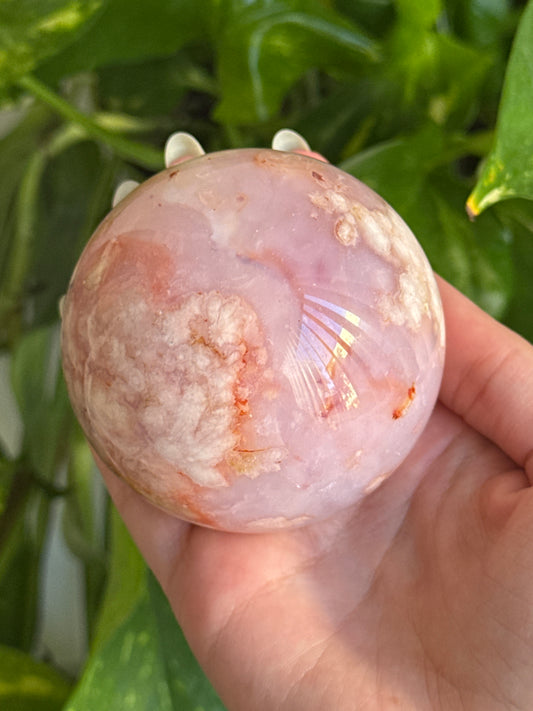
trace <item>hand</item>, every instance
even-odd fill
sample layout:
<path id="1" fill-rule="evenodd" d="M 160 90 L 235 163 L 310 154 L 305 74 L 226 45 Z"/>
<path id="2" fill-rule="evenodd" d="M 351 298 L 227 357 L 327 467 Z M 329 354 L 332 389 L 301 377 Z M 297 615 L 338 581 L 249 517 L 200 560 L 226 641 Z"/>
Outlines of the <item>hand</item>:
<path id="1" fill-rule="evenodd" d="M 103 470 L 108 487 L 137 544 L 162 585 L 194 652 L 230 711 L 323 711 L 386 710 L 493 711 L 507 709 L 528 711 L 533 708 L 533 396 L 533 347 L 493 320 L 446 283 L 439 280 L 447 324 L 447 357 L 440 401 L 413 452 L 394 475 L 357 508 L 327 522 L 291 531 L 260 535 L 221 533 L 183 523 L 152 507 L 115 476 Z"/>

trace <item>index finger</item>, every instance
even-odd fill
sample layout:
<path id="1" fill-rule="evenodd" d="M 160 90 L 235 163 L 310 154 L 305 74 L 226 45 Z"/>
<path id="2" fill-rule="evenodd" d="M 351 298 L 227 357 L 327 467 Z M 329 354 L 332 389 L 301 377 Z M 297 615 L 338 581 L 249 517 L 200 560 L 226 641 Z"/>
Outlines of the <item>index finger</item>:
<path id="1" fill-rule="evenodd" d="M 533 346 L 520 336 L 496 321 L 441 278 L 438 278 L 445 315 L 447 334 L 447 349 L 443 380 L 440 396 L 441 401 L 470 425 L 494 442 L 528 473 L 529 479 L 533 484 Z"/>

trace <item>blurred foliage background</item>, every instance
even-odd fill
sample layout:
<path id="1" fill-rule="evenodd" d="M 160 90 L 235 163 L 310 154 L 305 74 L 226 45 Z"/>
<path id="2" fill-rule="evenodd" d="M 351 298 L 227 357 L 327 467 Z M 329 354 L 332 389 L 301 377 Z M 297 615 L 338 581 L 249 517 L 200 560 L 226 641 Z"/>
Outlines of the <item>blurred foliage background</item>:
<path id="1" fill-rule="evenodd" d="M 162 148 L 168 134 L 178 129 L 193 132 L 208 151 L 245 146 L 266 146 L 277 129 L 290 126 L 303 134 L 315 149 L 381 193 L 414 229 L 436 270 L 493 315 L 533 340 L 533 3 L 504 0 L 137 0 L 0 0 L 0 525 L 0 707 L 7 711 L 108 709 L 210 711 L 223 707 L 196 664 L 158 586 L 146 568 L 108 501 L 68 402 L 60 368 L 58 302 L 85 242 L 109 208 L 115 185 L 127 178 L 141 180 L 162 167 Z M 62 550 L 63 567 L 57 568 L 56 550 Z"/>

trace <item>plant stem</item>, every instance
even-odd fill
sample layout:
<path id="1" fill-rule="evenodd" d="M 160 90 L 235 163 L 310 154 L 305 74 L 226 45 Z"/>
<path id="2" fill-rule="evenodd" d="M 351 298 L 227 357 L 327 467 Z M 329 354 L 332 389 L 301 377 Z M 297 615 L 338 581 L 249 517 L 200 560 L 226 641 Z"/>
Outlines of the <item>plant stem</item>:
<path id="1" fill-rule="evenodd" d="M 0 553 L 8 540 L 12 529 L 16 523 L 19 513 L 25 505 L 32 487 L 32 477 L 30 472 L 25 469 L 21 469 L 15 473 L 9 491 L 4 509 L 0 517 Z"/>
<path id="2" fill-rule="evenodd" d="M 67 120 L 82 128 L 90 136 L 101 141 L 110 147 L 124 159 L 151 170 L 159 170 L 164 166 L 163 153 L 145 144 L 130 140 L 114 133 L 101 126 L 91 117 L 83 113 L 50 89 L 36 78 L 28 74 L 19 79 L 18 83 L 20 87 L 26 90 L 45 103 Z"/>

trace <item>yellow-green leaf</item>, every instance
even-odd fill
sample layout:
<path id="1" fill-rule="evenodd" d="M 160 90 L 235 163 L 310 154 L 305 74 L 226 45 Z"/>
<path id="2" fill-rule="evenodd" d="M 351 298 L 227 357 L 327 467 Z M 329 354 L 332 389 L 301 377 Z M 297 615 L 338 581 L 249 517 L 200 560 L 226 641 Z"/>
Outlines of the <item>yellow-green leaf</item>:
<path id="1" fill-rule="evenodd" d="M 46 664 L 36 661 L 28 655 L 10 647 L 0 646 L 0 707 L 6 711 L 59 711 L 62 707 L 68 696 L 70 689 L 69 685 L 62 676 Z"/>
<path id="2" fill-rule="evenodd" d="M 474 217 L 490 206 L 502 200 L 514 197 L 533 199 L 533 0 L 529 1 L 520 22 L 507 70 L 499 113 L 494 146 L 485 163 L 476 185 L 467 202 L 467 210 L 470 216 Z"/>

